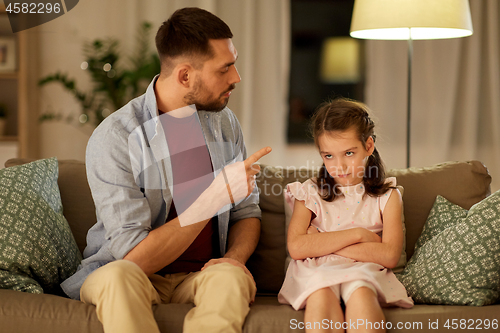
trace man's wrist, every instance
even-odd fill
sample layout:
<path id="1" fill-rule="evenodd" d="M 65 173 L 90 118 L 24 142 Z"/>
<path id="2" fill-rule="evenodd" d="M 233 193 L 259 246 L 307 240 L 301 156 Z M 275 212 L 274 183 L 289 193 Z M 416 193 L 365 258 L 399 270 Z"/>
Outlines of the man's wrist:
<path id="1" fill-rule="evenodd" d="M 230 185 L 224 168 L 223 167 L 222 172 L 226 186 L 231 203 L 231 208 L 234 208 L 235 206 L 235 204 L 233 196 L 231 192 Z"/>
<path id="2" fill-rule="evenodd" d="M 240 256 L 234 253 L 227 252 L 224 256 L 224 258 L 229 259 L 235 260 L 244 265 L 246 264 L 246 260 L 245 260 Z"/>

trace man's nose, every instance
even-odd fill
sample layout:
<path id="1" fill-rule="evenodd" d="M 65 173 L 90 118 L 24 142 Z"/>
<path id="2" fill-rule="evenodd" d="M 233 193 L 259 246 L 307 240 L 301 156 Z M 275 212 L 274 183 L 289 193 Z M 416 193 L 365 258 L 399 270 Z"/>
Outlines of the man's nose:
<path id="1" fill-rule="evenodd" d="M 236 66 L 232 66 L 233 70 L 234 69 L 231 77 L 232 81 L 229 83 L 233 84 L 238 83 L 241 81 L 241 78 L 237 69 Z"/>

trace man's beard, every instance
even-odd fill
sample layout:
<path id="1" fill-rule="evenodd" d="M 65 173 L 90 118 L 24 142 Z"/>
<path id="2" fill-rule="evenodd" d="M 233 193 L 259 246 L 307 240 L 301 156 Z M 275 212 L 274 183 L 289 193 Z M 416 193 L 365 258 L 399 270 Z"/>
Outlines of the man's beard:
<path id="1" fill-rule="evenodd" d="M 234 83 L 224 92 L 216 99 L 201 101 L 203 95 L 211 95 L 210 91 L 207 88 L 203 81 L 198 77 L 196 80 L 193 90 L 189 93 L 184 96 L 184 102 L 188 105 L 194 104 L 197 110 L 201 110 L 213 112 L 218 112 L 224 109 L 228 102 L 229 98 L 221 99 L 223 95 L 235 88 L 235 84 Z"/>

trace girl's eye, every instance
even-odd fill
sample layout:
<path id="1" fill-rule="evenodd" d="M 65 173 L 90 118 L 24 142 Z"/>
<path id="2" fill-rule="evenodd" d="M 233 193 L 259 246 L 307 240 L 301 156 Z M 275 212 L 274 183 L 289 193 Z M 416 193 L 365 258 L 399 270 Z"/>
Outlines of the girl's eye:
<path id="1" fill-rule="evenodd" d="M 346 152 L 346 156 L 353 156 L 354 154 L 354 152 L 350 151 L 348 152 Z"/>
<path id="2" fill-rule="evenodd" d="M 324 156 L 326 159 L 331 159 L 332 157 L 332 155 L 328 154 Z"/>

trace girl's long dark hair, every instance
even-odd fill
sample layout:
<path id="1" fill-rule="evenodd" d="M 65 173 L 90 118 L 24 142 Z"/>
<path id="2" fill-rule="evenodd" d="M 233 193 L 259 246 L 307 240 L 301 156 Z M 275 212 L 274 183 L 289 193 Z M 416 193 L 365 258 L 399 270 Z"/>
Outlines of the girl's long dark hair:
<path id="1" fill-rule="evenodd" d="M 311 127 L 312 132 L 316 146 L 319 148 L 318 138 L 323 134 L 335 131 L 344 131 L 354 128 L 365 149 L 367 139 L 372 136 L 374 143 L 376 139 L 374 132 L 374 124 L 369 115 L 369 108 L 363 103 L 343 98 L 339 98 L 332 101 L 326 102 L 320 105 L 312 118 Z M 376 148 L 368 159 L 363 178 L 365 189 L 365 194 L 373 196 L 379 196 L 387 192 L 392 186 L 385 182 L 385 167 Z M 316 183 L 319 188 L 322 198 L 327 201 L 332 201 L 338 196 L 342 195 L 333 177 L 330 176 L 324 164 L 323 164 L 319 171 Z"/>

